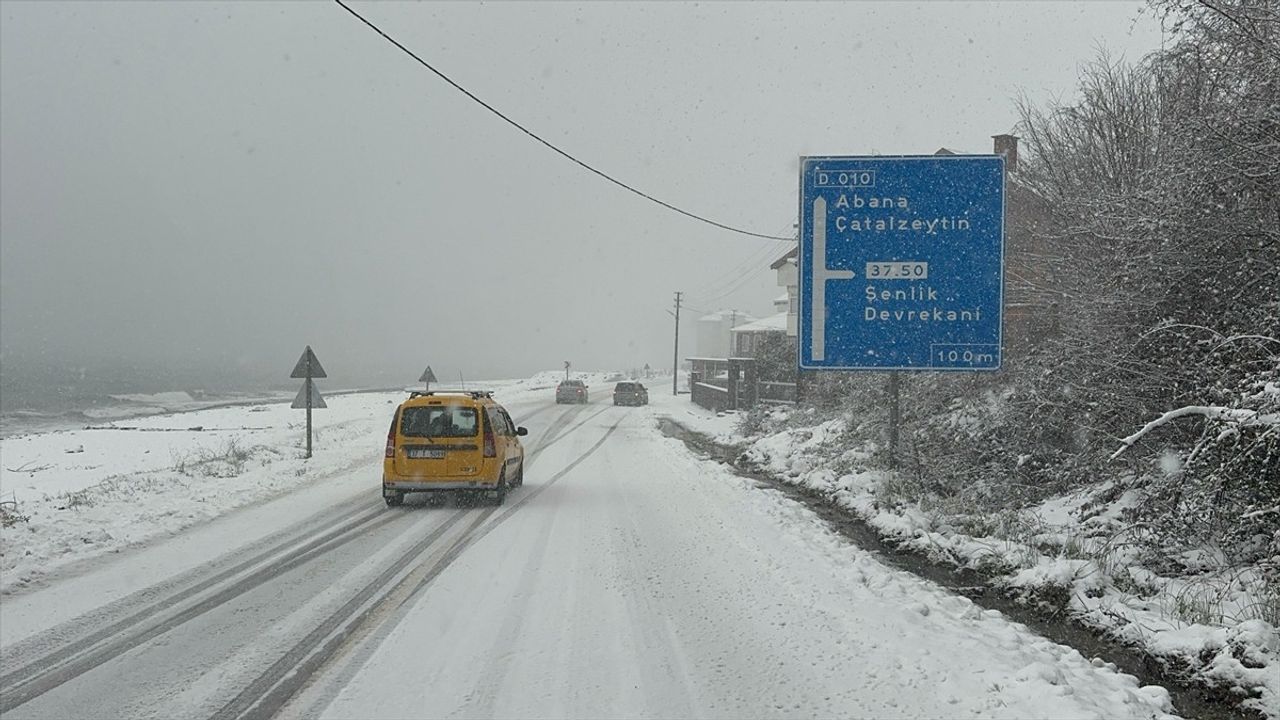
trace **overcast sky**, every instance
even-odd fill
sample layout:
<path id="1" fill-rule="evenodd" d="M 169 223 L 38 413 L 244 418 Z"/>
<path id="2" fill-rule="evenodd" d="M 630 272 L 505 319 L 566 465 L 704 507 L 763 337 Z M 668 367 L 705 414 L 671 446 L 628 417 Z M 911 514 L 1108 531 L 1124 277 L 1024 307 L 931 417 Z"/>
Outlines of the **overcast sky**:
<path id="1" fill-rule="evenodd" d="M 672 292 L 683 289 L 695 313 L 727 307 L 765 316 L 780 290 L 767 267 L 788 245 L 740 236 L 693 222 L 620 190 L 536 144 L 433 76 L 333 3 L 27 3 L 0 3 L 0 349 L 5 357 L 91 365 L 106 359 L 286 374 L 308 342 L 338 383 L 412 382 L 428 363 L 443 377 L 508 377 L 556 367 L 565 359 L 586 370 L 670 364 Z M 1161 43 L 1159 23 L 1138 3 L 845 4 L 603 3 L 584 6 L 566 3 L 357 3 L 360 12 L 479 96 L 589 163 L 675 205 L 758 233 L 790 235 L 795 217 L 798 155 L 930 153 L 940 147 L 990 153 L 990 135 L 1014 129 L 1013 98 L 1021 91 L 1040 102 L 1072 96 L 1077 67 L 1103 46 L 1135 60 Z"/>

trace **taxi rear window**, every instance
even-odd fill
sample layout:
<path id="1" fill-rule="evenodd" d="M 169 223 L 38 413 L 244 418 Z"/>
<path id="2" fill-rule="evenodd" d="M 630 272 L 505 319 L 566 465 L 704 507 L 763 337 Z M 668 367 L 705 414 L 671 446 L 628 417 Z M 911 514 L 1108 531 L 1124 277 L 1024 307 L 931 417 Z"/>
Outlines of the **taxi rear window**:
<path id="1" fill-rule="evenodd" d="M 477 414 L 475 408 L 450 405 L 422 406 L 405 408 L 401 415 L 401 435 L 408 437 L 450 438 L 457 437 L 474 437 L 478 432 Z"/>

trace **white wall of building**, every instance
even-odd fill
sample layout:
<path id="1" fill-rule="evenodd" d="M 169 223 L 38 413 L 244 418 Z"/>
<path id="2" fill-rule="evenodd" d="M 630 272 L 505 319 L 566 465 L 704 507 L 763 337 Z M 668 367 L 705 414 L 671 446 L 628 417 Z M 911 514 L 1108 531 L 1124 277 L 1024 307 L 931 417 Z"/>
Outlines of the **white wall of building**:
<path id="1" fill-rule="evenodd" d="M 755 317 L 747 313 L 723 310 L 699 318 L 696 324 L 695 347 L 694 357 L 719 358 L 731 357 L 731 332 L 732 328 L 756 321 Z"/>
<path id="2" fill-rule="evenodd" d="M 791 258 L 777 268 L 777 285 L 786 288 L 790 301 L 789 306 L 786 310 L 787 314 L 787 335 L 794 338 L 797 334 L 798 292 L 798 268 L 795 258 Z"/>

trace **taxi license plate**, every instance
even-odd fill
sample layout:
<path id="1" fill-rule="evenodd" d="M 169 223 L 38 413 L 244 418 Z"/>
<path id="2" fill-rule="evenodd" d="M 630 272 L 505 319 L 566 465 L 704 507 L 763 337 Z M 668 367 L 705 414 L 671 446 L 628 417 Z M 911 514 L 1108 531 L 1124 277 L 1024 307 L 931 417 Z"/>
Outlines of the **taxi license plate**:
<path id="1" fill-rule="evenodd" d="M 445 456 L 445 450 L 435 449 L 409 448 L 407 452 L 409 458 L 416 459 L 443 459 Z"/>

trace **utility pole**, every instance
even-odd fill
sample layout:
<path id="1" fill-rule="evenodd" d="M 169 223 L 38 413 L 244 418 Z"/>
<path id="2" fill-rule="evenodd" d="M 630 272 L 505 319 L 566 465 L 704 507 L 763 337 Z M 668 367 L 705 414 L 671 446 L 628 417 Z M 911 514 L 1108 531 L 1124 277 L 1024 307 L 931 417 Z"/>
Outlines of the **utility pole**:
<path id="1" fill-rule="evenodd" d="M 734 341 L 734 329 L 736 326 L 736 319 L 737 313 L 736 308 L 732 310 L 731 321 L 729 332 L 729 352 L 727 357 L 733 357 L 737 356 L 737 350 Z"/>
<path id="2" fill-rule="evenodd" d="M 896 371 L 889 371 L 890 412 L 889 445 L 889 461 L 890 469 L 894 470 L 898 469 L 898 455 L 900 412 L 900 384 L 899 379 L 900 373 Z"/>
<path id="3" fill-rule="evenodd" d="M 677 291 L 675 294 L 675 337 L 673 355 L 673 396 L 678 395 L 679 337 L 679 318 L 681 303 L 682 292 Z"/>

